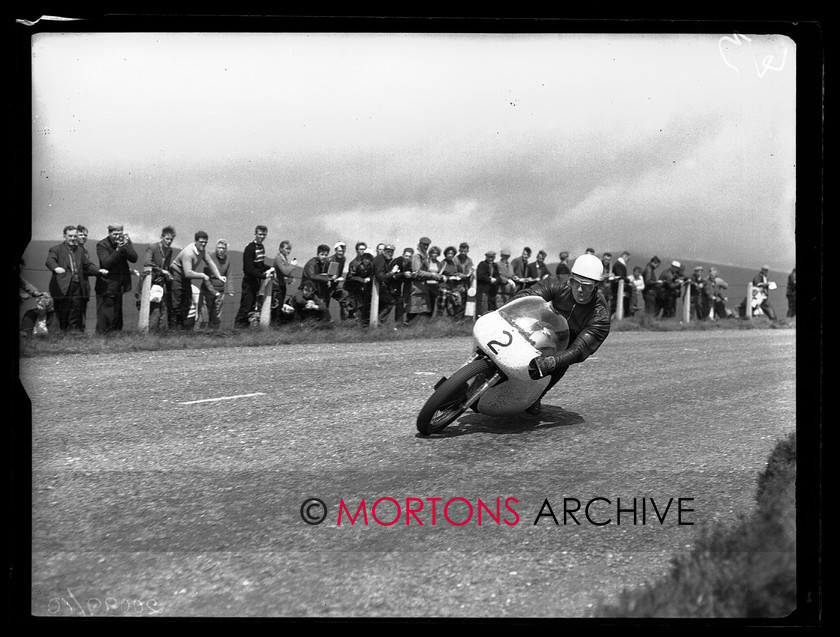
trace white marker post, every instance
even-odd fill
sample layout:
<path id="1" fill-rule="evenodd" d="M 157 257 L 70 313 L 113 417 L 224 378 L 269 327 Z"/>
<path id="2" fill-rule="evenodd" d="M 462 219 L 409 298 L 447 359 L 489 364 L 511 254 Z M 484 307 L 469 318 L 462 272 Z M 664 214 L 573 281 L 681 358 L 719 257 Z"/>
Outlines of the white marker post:
<path id="1" fill-rule="evenodd" d="M 622 320 L 624 312 L 623 304 L 624 290 L 624 286 L 625 282 L 623 277 L 619 277 L 617 286 L 616 305 L 616 320 Z"/>
<path id="2" fill-rule="evenodd" d="M 684 284 L 685 291 L 683 296 L 684 300 L 683 313 L 683 319 L 685 323 L 690 323 L 691 319 L 691 286 L 687 284 Z"/>
<path id="3" fill-rule="evenodd" d="M 379 281 L 373 275 L 372 283 L 370 313 L 369 324 L 373 327 L 377 327 L 379 324 L 378 318 L 379 310 Z"/>
<path id="4" fill-rule="evenodd" d="M 471 317 L 475 321 L 476 309 L 476 297 L 477 289 L 475 279 L 475 275 L 472 275 L 470 279 L 470 286 L 468 290 L 464 313 L 465 317 Z"/>
<path id="5" fill-rule="evenodd" d="M 152 283 L 152 279 L 151 275 L 152 267 L 147 265 L 144 269 L 144 275 L 141 291 L 140 311 L 138 325 L 139 331 L 147 334 L 149 329 L 150 303 L 150 291 Z"/>
<path id="6" fill-rule="evenodd" d="M 261 287 L 261 293 L 263 296 L 263 300 L 260 312 L 260 320 L 259 324 L 261 330 L 270 327 L 273 286 L 273 281 L 272 277 L 268 277 L 263 280 Z"/>
<path id="7" fill-rule="evenodd" d="M 746 295 L 745 312 L 745 316 L 748 320 L 752 320 L 753 308 L 753 286 L 751 282 L 748 282 L 747 287 Z"/>

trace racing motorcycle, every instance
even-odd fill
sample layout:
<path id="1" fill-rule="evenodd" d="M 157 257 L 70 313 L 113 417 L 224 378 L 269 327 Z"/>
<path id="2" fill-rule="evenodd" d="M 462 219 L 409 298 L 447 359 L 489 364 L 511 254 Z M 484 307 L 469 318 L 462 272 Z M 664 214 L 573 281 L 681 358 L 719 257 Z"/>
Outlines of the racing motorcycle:
<path id="1" fill-rule="evenodd" d="M 511 415 L 523 412 L 539 398 L 550 381 L 550 376 L 541 376 L 533 362 L 537 357 L 554 355 L 565 350 L 569 341 L 569 328 L 566 319 L 553 310 L 551 303 L 537 296 L 528 296 L 514 300 L 494 311 L 483 315 L 476 320 L 473 329 L 473 352 L 469 359 L 449 377 L 443 377 L 436 384 L 432 396 L 426 401 L 417 418 L 416 428 L 423 435 L 438 433 L 471 408 L 478 413 L 495 416 Z"/>

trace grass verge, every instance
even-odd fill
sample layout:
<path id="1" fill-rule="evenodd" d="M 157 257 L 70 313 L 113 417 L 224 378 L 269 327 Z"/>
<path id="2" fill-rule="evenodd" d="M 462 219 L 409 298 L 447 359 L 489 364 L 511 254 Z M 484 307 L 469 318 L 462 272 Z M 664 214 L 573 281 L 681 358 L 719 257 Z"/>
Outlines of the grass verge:
<path id="1" fill-rule="evenodd" d="M 145 334 L 134 331 L 124 331 L 105 336 L 98 335 L 91 331 L 83 334 L 73 333 L 54 333 L 44 336 L 20 338 L 19 352 L 21 357 L 68 354 L 110 354 L 129 351 L 147 351 L 218 348 L 222 347 L 283 345 L 288 344 L 325 344 L 394 341 L 423 338 L 469 337 L 472 333 L 472 321 L 454 321 L 447 318 L 417 319 L 411 325 L 395 327 L 393 323 L 373 328 L 365 328 L 349 323 L 294 323 L 266 329 L 207 330 L 177 331 Z M 613 321 L 611 330 L 615 332 L 630 331 L 667 331 L 777 329 L 795 328 L 795 321 L 783 321 L 773 324 L 763 317 L 757 317 L 751 321 L 732 319 L 717 321 L 683 323 L 677 319 L 649 320 L 634 317 Z"/>
<path id="2" fill-rule="evenodd" d="M 625 589 L 614 603 L 599 603 L 594 616 L 601 618 L 785 618 L 796 609 L 796 521 L 795 498 L 796 468 L 796 439 L 793 433 L 788 438 L 778 441 L 769 458 L 767 466 L 758 478 L 757 505 L 751 517 L 742 516 L 734 526 L 704 528 L 692 551 L 687 555 L 673 558 L 670 574 L 657 583 L 632 590 Z"/>

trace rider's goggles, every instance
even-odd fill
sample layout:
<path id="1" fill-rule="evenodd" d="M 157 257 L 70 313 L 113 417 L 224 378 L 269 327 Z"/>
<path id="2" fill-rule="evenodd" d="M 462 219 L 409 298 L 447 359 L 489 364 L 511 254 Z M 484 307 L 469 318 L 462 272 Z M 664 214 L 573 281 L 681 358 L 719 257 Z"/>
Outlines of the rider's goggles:
<path id="1" fill-rule="evenodd" d="M 573 275 L 570 279 L 573 286 L 578 287 L 584 292 L 590 292 L 594 291 L 597 286 L 597 283 L 593 281 L 584 281 Z"/>

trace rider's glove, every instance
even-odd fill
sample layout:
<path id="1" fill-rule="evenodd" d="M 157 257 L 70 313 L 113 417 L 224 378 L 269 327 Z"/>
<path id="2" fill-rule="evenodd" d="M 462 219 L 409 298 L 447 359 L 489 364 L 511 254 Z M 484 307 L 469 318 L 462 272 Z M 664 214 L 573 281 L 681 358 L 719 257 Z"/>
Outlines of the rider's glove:
<path id="1" fill-rule="evenodd" d="M 541 377 L 548 375 L 556 368 L 556 356 L 542 356 L 535 359 L 534 362 L 535 366 Z"/>
<path id="2" fill-rule="evenodd" d="M 565 373 L 565 371 L 574 361 L 575 352 L 570 349 L 557 356 L 542 356 L 534 359 L 533 363 L 540 377 L 553 373 L 561 372 Z"/>

